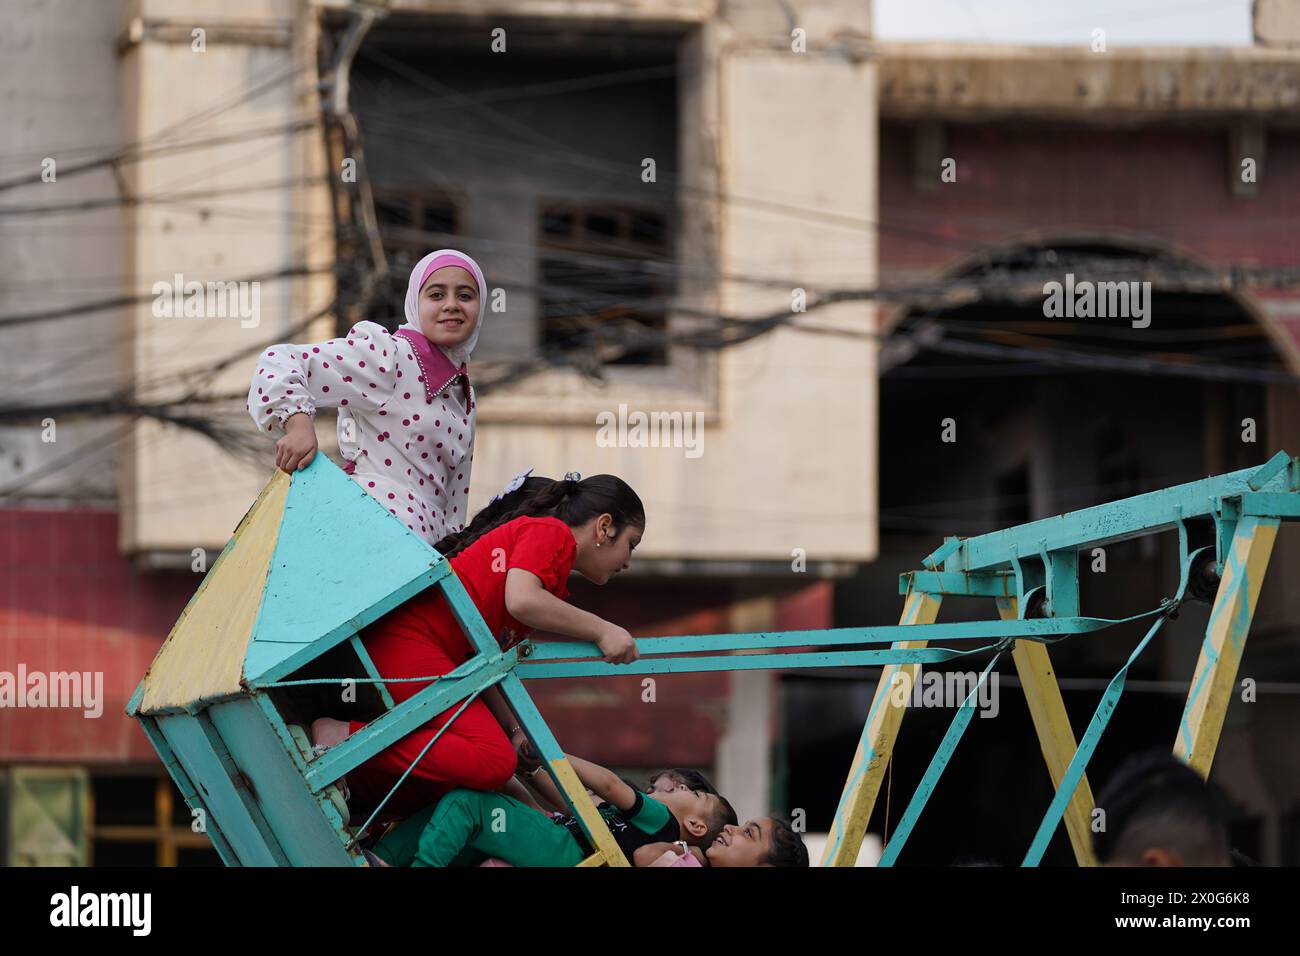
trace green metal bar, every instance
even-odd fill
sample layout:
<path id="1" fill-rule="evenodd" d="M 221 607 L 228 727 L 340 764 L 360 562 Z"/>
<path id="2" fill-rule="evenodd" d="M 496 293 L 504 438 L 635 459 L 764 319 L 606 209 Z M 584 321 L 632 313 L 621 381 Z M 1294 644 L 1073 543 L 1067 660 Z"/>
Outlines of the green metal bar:
<path id="1" fill-rule="evenodd" d="M 890 644 L 902 640 L 940 641 L 944 640 L 1037 639 L 1092 632 L 1133 619 L 1106 619 L 1087 617 L 1062 617 L 1009 621 L 987 621 L 918 625 L 894 625 L 866 628 L 843 628 L 819 630 L 752 632 L 638 639 L 638 647 L 643 655 L 671 654 L 750 649 L 765 649 L 868 644 Z M 593 659 L 601 656 L 590 643 L 571 641 L 537 642 L 526 656 L 530 662 L 564 659 Z M 628 673 L 627 666 L 620 665 L 616 673 Z"/>
<path id="2" fill-rule="evenodd" d="M 318 791 L 469 696 L 481 692 L 498 681 L 515 665 L 517 658 L 516 649 L 489 657 L 477 656 L 379 717 L 313 761 L 304 777 L 313 791 Z"/>
<path id="3" fill-rule="evenodd" d="M 1004 571 L 978 572 L 915 571 L 900 574 L 899 595 L 905 595 L 910 591 L 915 591 L 946 596 L 1016 597 L 1014 574 Z"/>
<path id="4" fill-rule="evenodd" d="M 1087 765 L 1116 707 L 1123 690 L 1128 670 L 1183 599 L 1186 592 L 1190 569 L 1195 559 L 1207 548 L 1194 551 L 1183 563 L 1179 587 L 1176 597 L 1167 603 L 1162 614 L 1152 624 L 1147 633 L 1109 684 L 1057 788 L 1056 794 L 1043 818 L 1021 866 L 1037 866 L 1041 859 L 1062 816 L 1086 770 Z"/>
<path id="5" fill-rule="evenodd" d="M 1282 473 L 1291 462 L 1291 458 L 1283 452 L 1279 452 L 1265 464 L 1257 469 L 1248 481 L 1250 489 L 1256 492 L 1261 491 L 1273 478 Z"/>
<path id="6" fill-rule="evenodd" d="M 486 624 L 458 577 L 453 572 L 441 580 L 440 586 L 454 616 L 459 623 L 471 646 L 481 655 L 494 655 L 500 652 L 500 644 L 488 629 Z"/>
<path id="7" fill-rule="evenodd" d="M 176 758 L 168 742 L 157 726 L 156 718 L 149 716 L 140 716 L 137 722 L 159 755 L 160 759 L 190 808 L 202 810 L 204 823 L 204 835 L 208 836 L 226 867 L 239 867 L 243 865 L 236 854 L 195 786 L 188 773 Z M 133 696 L 129 708 L 130 712 L 135 713 L 142 695 L 142 684 Z"/>
<path id="8" fill-rule="evenodd" d="M 259 804 L 243 780 L 243 776 L 207 712 L 196 715 L 195 720 L 224 771 L 230 776 L 235 792 L 268 852 L 277 866 L 290 866 L 289 859 L 276 834 L 266 819 Z"/>
<path id="9" fill-rule="evenodd" d="M 1240 515 L 1245 516 L 1288 518 L 1300 518 L 1300 494 L 1293 492 L 1251 492 L 1241 495 Z"/>
<path id="10" fill-rule="evenodd" d="M 1215 499 L 1213 516 L 1215 523 L 1216 547 L 1216 569 L 1222 575 L 1240 517 L 1240 498 Z"/>
<path id="11" fill-rule="evenodd" d="M 916 649 L 887 649 L 875 651 L 848 651 L 800 654 L 776 653 L 643 659 L 627 665 L 606 663 L 602 661 L 523 664 L 516 671 L 523 680 L 602 676 L 630 676 L 652 674 L 795 668 L 841 667 L 917 663 L 939 663 L 986 651 L 993 645 L 967 649 L 934 648 Z"/>
<path id="12" fill-rule="evenodd" d="M 945 537 L 945 543 L 921 561 L 924 567 L 933 571 L 938 571 L 949 556 L 955 553 L 961 545 L 962 539 L 956 536 Z"/>
<path id="13" fill-rule="evenodd" d="M 1167 619 L 1162 617 L 1153 623 L 1145 636 L 1109 684 L 1069 764 L 1053 799 L 1041 822 L 1034 839 L 1022 863 L 1025 868 L 1038 865 L 1048 845 L 1100 739 L 1105 730 L 1122 694 L 1128 669 Z"/>
<path id="14" fill-rule="evenodd" d="M 363 643 L 358 635 L 354 635 L 350 640 L 350 644 L 359 659 L 364 671 L 371 680 L 376 682 L 376 688 L 386 709 L 391 711 L 395 706 L 394 701 L 377 670 Z"/>
<path id="15" fill-rule="evenodd" d="M 1176 520 L 1213 515 L 1213 499 L 1255 491 L 1249 484 L 1262 470 L 1256 467 L 1204 479 L 966 539 L 945 566 L 945 570 L 981 570 L 1006 566 L 1016 554 L 1025 555 L 1045 550 L 1081 549 L 1129 539 L 1144 534 L 1172 529 Z M 1260 488 L 1276 484 L 1279 490 L 1285 490 L 1286 481 L 1283 472 L 1277 471 Z M 1264 468 L 1285 467 L 1290 456 L 1280 451 Z"/>
<path id="16" fill-rule="evenodd" d="M 351 849 L 360 835 L 365 833 L 391 797 L 432 747 L 452 725 L 465 709 L 477 699 L 482 689 L 473 692 L 461 702 L 458 708 L 426 744 L 421 751 L 378 803 L 347 845 Z"/>
<path id="17" fill-rule="evenodd" d="M 961 704 L 922 779 L 918 785 L 900 821 L 893 837 L 885 848 L 878 865 L 882 867 L 893 866 L 915 824 L 948 764 L 951 756 L 971 722 L 975 710 L 974 701 L 1004 651 L 999 650 L 987 664 L 975 685 Z"/>
<path id="18" fill-rule="evenodd" d="M 578 819 L 592 846 L 612 858 L 609 863 L 631 865 L 619 848 L 603 818 L 589 801 L 586 807 L 575 803 L 575 796 L 556 771 L 560 765 L 568 766 L 565 754 L 519 679 L 521 668 L 506 676 L 500 685 L 501 690 L 558 790 L 563 796 L 571 814 Z M 580 781 L 574 781 L 574 785 L 580 786 Z"/>
<path id="19" fill-rule="evenodd" d="M 1071 617 L 1079 614 L 1080 606 L 1078 573 L 1079 553 L 1072 548 L 1053 552 L 1047 555 L 1046 564 L 1047 605 L 1048 613 L 1055 617 Z"/>

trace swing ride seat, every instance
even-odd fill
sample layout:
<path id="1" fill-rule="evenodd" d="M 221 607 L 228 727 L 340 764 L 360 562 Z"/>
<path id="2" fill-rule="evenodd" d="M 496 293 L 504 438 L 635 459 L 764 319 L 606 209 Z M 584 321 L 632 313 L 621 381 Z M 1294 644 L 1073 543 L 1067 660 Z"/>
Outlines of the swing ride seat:
<path id="1" fill-rule="evenodd" d="M 595 863 L 627 864 L 513 673 L 517 651 L 502 652 L 446 560 L 327 459 L 318 455 L 309 467 L 292 475 L 276 470 L 191 599 L 130 700 L 126 712 L 138 721 L 192 811 L 195 831 L 207 833 L 226 865 L 366 865 L 358 838 L 369 821 L 350 819 L 342 791 L 345 774 L 442 712 L 500 685 L 556 781 L 570 798 L 583 796 L 574 810 L 592 835 Z M 358 636 L 364 627 L 428 587 L 440 587 L 478 655 L 396 707 Z M 369 723 L 337 746 L 322 751 L 312 747 L 304 728 L 321 715 Z"/>
<path id="2" fill-rule="evenodd" d="M 358 841 L 380 809 L 366 820 L 350 819 L 343 793 L 344 775 L 440 713 L 461 710 L 490 686 L 499 687 L 596 850 L 579 865 L 629 865 L 525 689 L 526 680 L 711 671 L 884 665 L 831 828 L 822 865 L 854 865 L 907 703 L 893 692 L 901 674 L 915 684 L 921 665 L 973 657 L 986 661 L 885 848 L 882 865 L 893 864 L 972 717 L 976 695 L 1000 660 L 1009 654 L 1021 679 L 1055 793 L 1023 864 L 1036 866 L 1062 818 L 1079 865 L 1092 864 L 1088 825 L 1092 802 L 1084 769 L 1121 694 L 1127 669 L 1185 600 L 1202 600 L 1214 605 L 1173 751 L 1203 775 L 1207 775 L 1279 522 L 1300 518 L 1300 462 L 1281 451 L 1263 465 L 969 538 L 951 538 L 899 580 L 905 608 L 899 625 L 639 639 L 640 659 L 629 665 L 606 664 L 588 643 L 527 641 L 503 653 L 447 562 L 323 456 L 293 476 L 277 471 L 250 509 L 173 628 L 128 705 L 193 812 L 195 830 L 207 833 L 226 865 L 367 865 Z M 363 628 L 429 586 L 440 588 L 477 655 L 396 707 L 358 635 Z M 1179 535 L 1180 588 L 1156 607 L 1116 621 L 1080 615 L 1078 589 L 1079 551 L 1170 530 Z M 1109 686 L 1077 746 L 1048 657 L 1049 643 L 1139 620 L 1151 620 L 1149 631 Z M 999 620 L 934 624 L 941 601 L 949 596 L 994 599 Z M 312 747 L 303 729 L 320 715 L 365 722 L 365 726 L 327 751 Z"/>

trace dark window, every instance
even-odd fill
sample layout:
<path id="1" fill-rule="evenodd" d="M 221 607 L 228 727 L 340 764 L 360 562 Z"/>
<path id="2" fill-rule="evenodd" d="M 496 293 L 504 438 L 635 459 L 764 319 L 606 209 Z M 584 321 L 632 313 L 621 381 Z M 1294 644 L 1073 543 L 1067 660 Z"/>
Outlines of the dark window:
<path id="1" fill-rule="evenodd" d="M 376 214 L 385 250 L 393 254 L 416 252 L 415 259 L 440 246 L 442 237 L 458 232 L 458 211 L 455 203 L 446 193 L 417 189 L 375 189 Z"/>
<path id="2" fill-rule="evenodd" d="M 652 210 L 601 205 L 591 206 L 557 203 L 543 209 L 540 220 L 540 312 L 543 349 L 586 353 L 607 364 L 662 365 L 667 363 L 667 349 L 661 337 L 666 330 L 666 301 L 674 282 L 667 268 L 669 233 L 666 215 Z"/>
<path id="3" fill-rule="evenodd" d="M 389 274 L 382 288 L 377 290 L 365 313 L 365 318 L 395 329 L 402 321 L 407 284 L 411 270 L 419 259 L 433 250 L 449 245 L 448 238 L 459 231 L 459 214 L 456 202 L 445 193 L 420 189 L 402 189 L 382 188 L 375 191 L 375 210 L 383 245 L 388 258 Z"/>
<path id="4" fill-rule="evenodd" d="M 195 817 L 170 778 L 162 772 L 96 774 L 92 779 L 93 797 L 93 818 L 90 823 L 91 865 L 98 867 L 121 866 L 167 866 L 220 865 L 220 858 L 207 834 L 193 832 L 192 824 Z"/>

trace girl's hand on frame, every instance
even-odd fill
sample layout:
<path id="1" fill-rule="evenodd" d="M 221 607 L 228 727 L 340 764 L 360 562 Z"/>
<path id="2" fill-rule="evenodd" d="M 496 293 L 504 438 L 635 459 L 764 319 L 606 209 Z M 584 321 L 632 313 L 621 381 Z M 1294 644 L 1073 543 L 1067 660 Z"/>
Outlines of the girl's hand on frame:
<path id="1" fill-rule="evenodd" d="M 276 466 L 288 473 L 307 467 L 315 456 L 318 445 L 313 421 L 310 415 L 298 412 L 284 422 L 285 435 L 276 442 Z"/>
<path id="2" fill-rule="evenodd" d="M 639 651 L 635 641 L 627 630 L 614 624 L 609 624 L 595 643 L 603 655 L 605 661 L 611 663 L 628 664 L 633 662 L 639 658 Z"/>
<path id="3" fill-rule="evenodd" d="M 526 734 L 522 729 L 518 729 L 511 735 L 511 743 L 515 750 L 520 764 L 531 770 L 535 769 L 540 766 L 541 762 Z"/>

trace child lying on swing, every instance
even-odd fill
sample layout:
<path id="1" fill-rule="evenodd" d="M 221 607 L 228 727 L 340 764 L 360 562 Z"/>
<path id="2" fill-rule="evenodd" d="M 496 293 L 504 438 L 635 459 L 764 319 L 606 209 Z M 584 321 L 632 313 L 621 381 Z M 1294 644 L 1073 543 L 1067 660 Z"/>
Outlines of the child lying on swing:
<path id="1" fill-rule="evenodd" d="M 632 861 L 636 867 L 805 867 L 809 864 L 808 853 L 802 839 L 786 819 L 774 816 L 753 819 L 740 826 L 728 824 L 712 843 L 704 847 L 690 846 L 684 842 L 646 844 L 635 851 Z M 659 771 L 651 775 L 648 793 L 704 787 L 713 792 L 712 784 L 699 772 L 684 768 L 672 768 Z"/>
<path id="2" fill-rule="evenodd" d="M 493 856 L 516 867 L 573 866 L 595 852 L 577 818 L 563 813 L 549 814 L 506 794 L 456 789 L 426 809 L 403 821 L 377 844 L 372 855 L 382 864 L 398 866 L 474 866 Z M 644 794 L 609 770 L 581 758 L 567 757 L 581 783 L 605 802 L 597 809 L 630 862 L 639 848 L 648 844 L 684 841 L 688 846 L 707 847 L 737 818 L 733 807 L 720 795 L 684 787 Z M 558 791 L 547 795 L 546 784 L 538 780 L 538 794 L 550 803 L 559 797 Z"/>
<path id="3" fill-rule="evenodd" d="M 702 849 L 679 842 L 647 844 L 635 850 L 633 864 L 639 867 L 806 867 L 810 864 L 807 849 L 799 835 L 786 820 L 773 816 L 752 819 L 740 826 L 728 824 L 710 845 Z"/>
<path id="4" fill-rule="evenodd" d="M 703 847 L 690 845 L 685 841 L 648 843 L 635 850 L 631 860 L 636 867 L 808 867 L 809 859 L 806 845 L 787 819 L 776 816 L 754 818 L 739 826 L 728 823 L 711 843 Z M 684 790 L 718 793 L 711 783 L 702 773 L 688 768 L 670 768 L 651 773 L 647 795 Z M 539 777 L 530 782 L 537 798 L 547 803 L 565 805 L 548 777 Z M 532 754 L 525 752 L 520 757 L 527 761 Z"/>

